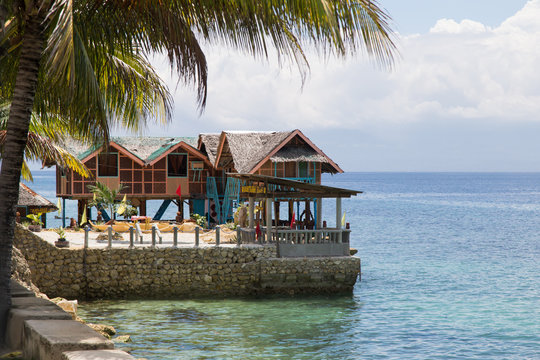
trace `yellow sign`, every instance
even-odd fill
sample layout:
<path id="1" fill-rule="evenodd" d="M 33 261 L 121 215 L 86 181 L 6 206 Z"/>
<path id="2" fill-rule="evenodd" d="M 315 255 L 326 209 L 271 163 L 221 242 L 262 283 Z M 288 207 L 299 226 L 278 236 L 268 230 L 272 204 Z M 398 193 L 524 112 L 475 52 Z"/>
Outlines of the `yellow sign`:
<path id="1" fill-rule="evenodd" d="M 262 187 L 254 186 L 242 186 L 242 192 L 245 193 L 266 193 L 266 188 Z"/>
<path id="2" fill-rule="evenodd" d="M 52 211 L 52 209 L 48 208 L 33 208 L 35 209 L 31 209 L 30 212 L 34 214 L 45 213 Z"/>

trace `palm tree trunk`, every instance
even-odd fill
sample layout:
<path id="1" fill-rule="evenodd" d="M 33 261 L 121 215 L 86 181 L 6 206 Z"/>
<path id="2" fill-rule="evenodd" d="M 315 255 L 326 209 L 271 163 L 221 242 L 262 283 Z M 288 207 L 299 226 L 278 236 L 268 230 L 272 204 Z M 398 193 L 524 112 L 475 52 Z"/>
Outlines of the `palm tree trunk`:
<path id="1" fill-rule="evenodd" d="M 43 36 L 42 17 L 38 15 L 27 20 L 19 61 L 19 66 L 8 119 L 6 140 L 4 145 L 0 176 L 0 198 L 2 202 L 0 209 L 0 342 L 5 341 L 5 329 L 8 311 L 11 305 L 10 280 L 11 274 L 11 258 L 15 224 L 16 208 L 18 201 L 20 176 L 28 134 L 29 127 L 38 77 L 39 66 L 45 44 Z"/>

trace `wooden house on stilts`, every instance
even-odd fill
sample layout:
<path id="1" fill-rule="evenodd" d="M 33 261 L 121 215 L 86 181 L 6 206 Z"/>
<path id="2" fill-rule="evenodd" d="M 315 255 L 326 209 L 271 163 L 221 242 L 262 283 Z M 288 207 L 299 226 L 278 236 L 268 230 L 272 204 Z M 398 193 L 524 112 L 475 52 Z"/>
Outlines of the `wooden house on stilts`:
<path id="1" fill-rule="evenodd" d="M 76 155 L 90 171 L 93 177 L 85 178 L 68 169 L 57 168 L 57 196 L 66 199 L 78 200 L 79 221 L 84 208 L 87 207 L 87 213 L 91 219 L 91 210 L 88 206 L 94 196 L 87 186 L 100 182 L 111 188 L 117 188 L 121 183 L 124 187 L 121 194 L 126 196 L 132 205 L 139 209 L 139 215 L 147 216 L 146 200 L 163 200 L 162 204 L 156 214 L 147 214 L 159 220 L 172 201 L 178 206 L 179 212 L 183 211 L 183 201 L 187 200 L 191 207 L 204 214 L 204 203 L 206 196 L 206 178 L 214 174 L 214 169 L 208 158 L 196 148 L 196 138 L 165 137 L 118 137 L 112 138 L 109 144 L 90 148 L 77 142 L 69 142 L 63 145 L 72 153 Z M 108 214 L 102 209 L 103 217 L 107 220 L 113 214 Z"/>
<path id="2" fill-rule="evenodd" d="M 218 223 L 222 223 L 231 218 L 231 201 L 248 200 L 240 198 L 241 190 L 241 180 L 227 175 L 231 173 L 261 175 L 299 181 L 314 184 L 320 184 L 322 173 L 343 173 L 342 169 L 308 138 L 299 129 L 291 131 L 281 132 L 247 132 L 225 131 L 220 134 L 203 134 L 199 136 L 198 149 L 207 156 L 214 167 L 216 176 L 207 178 L 207 197 L 211 203 L 209 217 Z M 316 210 L 311 211 L 310 202 L 317 206 L 316 200 L 304 199 L 304 213 L 307 218 L 297 219 L 306 223 L 310 226 L 314 226 Z M 287 199 L 289 206 L 287 221 L 291 222 L 293 211 L 293 199 Z M 279 221 L 280 201 L 276 201 L 275 208 L 276 217 Z M 321 210 L 321 201 L 318 205 Z"/>
<path id="3" fill-rule="evenodd" d="M 218 134 L 200 134 L 198 138 L 174 137 L 115 137 L 107 144 L 95 147 L 90 147 L 74 142 L 65 143 L 65 147 L 82 161 L 92 174 L 91 178 L 84 178 L 68 169 L 57 168 L 57 197 L 77 200 L 79 205 L 79 221 L 85 207 L 91 219 L 91 213 L 88 207 L 93 195 L 87 186 L 99 182 L 116 189 L 121 183 L 124 187 L 121 193 L 139 210 L 139 215 L 147 215 L 158 221 L 169 205 L 174 202 L 182 213 L 183 201 L 190 203 L 190 212 L 208 216 L 209 223 L 224 223 L 232 218 L 234 205 L 248 199 L 242 197 L 242 177 L 229 176 L 233 174 L 259 175 L 321 185 L 321 174 L 326 173 L 343 173 L 342 169 L 299 130 L 278 132 L 254 132 L 224 131 Z M 317 216 L 321 208 L 321 199 L 304 198 L 300 199 L 284 198 L 274 200 L 276 223 L 280 221 L 280 202 L 289 203 L 288 217 L 283 222 L 290 222 L 294 211 L 297 215 L 296 220 L 308 227 L 320 226 Z M 162 205 L 155 214 L 147 214 L 146 200 L 162 200 Z M 303 204 L 304 213 L 298 214 L 300 200 Z M 106 221 L 112 214 L 103 214 Z M 293 200 L 298 209 L 294 210 Z"/>

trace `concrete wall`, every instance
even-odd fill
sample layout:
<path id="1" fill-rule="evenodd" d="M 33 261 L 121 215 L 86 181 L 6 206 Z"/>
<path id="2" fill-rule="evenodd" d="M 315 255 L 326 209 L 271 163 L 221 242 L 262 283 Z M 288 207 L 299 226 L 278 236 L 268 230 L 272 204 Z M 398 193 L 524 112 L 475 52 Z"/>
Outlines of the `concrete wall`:
<path id="1" fill-rule="evenodd" d="M 11 350 L 22 350 L 22 358 L 27 359 L 54 360 L 81 360 L 136 359 L 130 355 L 120 350 L 114 350 L 114 344 L 87 326 L 79 322 L 72 320 L 72 316 L 50 301 L 35 297 L 33 292 L 28 290 L 15 281 L 11 280 L 12 306 L 9 312 L 6 327 L 6 344 Z"/>
<path id="2" fill-rule="evenodd" d="M 360 270 L 360 259 L 352 257 L 312 258 L 276 258 L 275 246 L 258 246 L 195 248 L 77 249 L 59 249 L 47 243 L 32 233 L 19 227 L 16 229 L 15 244 L 25 256 L 30 266 L 34 283 L 48 296 L 83 299 L 104 298 L 160 298 L 190 296 L 224 296 L 249 295 L 263 293 L 322 293 L 351 292 Z"/>

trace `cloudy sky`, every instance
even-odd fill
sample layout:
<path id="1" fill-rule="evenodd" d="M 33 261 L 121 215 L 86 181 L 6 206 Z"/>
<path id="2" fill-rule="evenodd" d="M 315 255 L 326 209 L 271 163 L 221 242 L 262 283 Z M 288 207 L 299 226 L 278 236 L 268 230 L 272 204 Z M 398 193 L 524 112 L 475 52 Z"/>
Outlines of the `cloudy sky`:
<path id="1" fill-rule="evenodd" d="M 209 70 L 208 104 L 203 114 L 199 116 L 193 91 L 177 85 L 164 64 L 156 61 L 156 65 L 174 93 L 175 104 L 174 121 L 167 127 L 151 126 L 144 133 L 148 135 L 196 136 L 199 132 L 218 132 L 222 130 L 281 130 L 299 128 L 347 171 L 540 171 L 540 0 L 380 0 L 379 4 L 388 10 L 394 21 L 401 58 L 392 71 L 380 71 L 362 56 L 341 60 L 319 61 L 316 56 L 309 56 L 311 67 L 310 77 L 302 89 L 299 75 L 294 68 L 279 68 L 275 61 L 261 62 L 223 48 L 206 48 Z"/>

